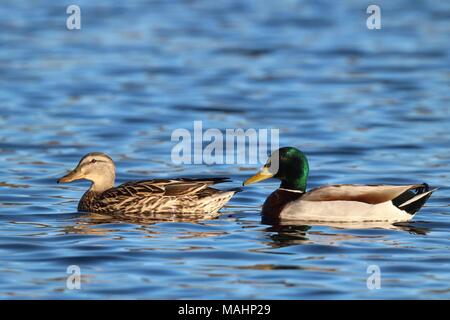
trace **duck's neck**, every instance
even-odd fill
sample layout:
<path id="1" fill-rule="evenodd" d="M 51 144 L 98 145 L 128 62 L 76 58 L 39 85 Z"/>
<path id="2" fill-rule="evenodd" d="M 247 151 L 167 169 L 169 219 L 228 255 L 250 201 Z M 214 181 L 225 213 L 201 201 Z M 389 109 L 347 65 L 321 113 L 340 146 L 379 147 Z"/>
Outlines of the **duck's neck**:
<path id="1" fill-rule="evenodd" d="M 92 184 L 89 190 L 90 192 L 101 193 L 109 189 L 114 187 L 115 179 L 115 175 L 113 175 L 105 176 L 107 175 L 96 178 L 95 181 L 90 181 L 93 183 Z"/>
<path id="2" fill-rule="evenodd" d="M 304 192 L 306 191 L 307 183 L 307 177 L 300 177 L 300 178 L 289 180 L 283 180 L 281 183 L 280 188 L 292 190 L 296 190 Z"/>

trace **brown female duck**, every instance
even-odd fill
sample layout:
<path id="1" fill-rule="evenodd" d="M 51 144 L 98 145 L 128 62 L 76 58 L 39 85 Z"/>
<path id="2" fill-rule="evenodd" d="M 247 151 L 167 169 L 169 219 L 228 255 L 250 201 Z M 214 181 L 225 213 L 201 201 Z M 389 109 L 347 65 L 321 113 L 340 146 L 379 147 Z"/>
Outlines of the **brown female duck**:
<path id="1" fill-rule="evenodd" d="M 171 214 L 201 216 L 205 218 L 211 218 L 218 215 L 217 213 L 231 198 L 239 189 L 228 190 L 224 191 L 209 187 L 215 184 L 229 181 L 228 178 L 189 179 L 185 178 L 173 179 L 160 179 L 130 182 L 114 187 L 115 177 L 115 165 L 112 159 L 106 154 L 96 152 L 85 155 L 74 170 L 58 180 L 58 183 L 66 183 L 83 179 L 91 182 L 91 187 L 81 198 L 78 205 L 78 210 L 95 213 L 110 214 L 130 214 L 135 215 L 144 214 Z"/>

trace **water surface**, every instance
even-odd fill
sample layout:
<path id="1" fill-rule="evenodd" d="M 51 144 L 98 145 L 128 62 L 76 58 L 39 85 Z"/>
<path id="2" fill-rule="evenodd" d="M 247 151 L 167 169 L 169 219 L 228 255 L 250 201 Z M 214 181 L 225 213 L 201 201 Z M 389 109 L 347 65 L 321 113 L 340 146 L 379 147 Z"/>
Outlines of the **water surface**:
<path id="1" fill-rule="evenodd" d="M 65 27 L 66 4 L 42 0 L 38 1 L 6 1 L 0 8 L 0 237 L 0 297 L 4 299 L 99 299 L 103 298 L 160 299 L 373 299 L 441 299 L 450 297 L 449 219 L 450 105 L 450 6 L 444 2 L 377 1 L 382 9 L 382 30 L 371 31 L 366 28 L 366 3 L 359 1 L 332 2 L 283 0 L 279 1 L 128 1 L 120 4 L 109 1 L 77 1 L 82 10 L 82 30 L 69 32 Z M 235 181 L 222 187 L 236 187 L 259 167 L 254 165 L 174 165 L 170 158 L 172 130 L 179 128 L 192 129 L 195 120 L 202 120 L 204 128 L 280 128 L 280 145 L 298 146 L 309 156 L 311 171 L 309 187 L 335 183 L 407 184 L 425 182 L 439 189 L 412 222 L 398 226 L 382 225 L 263 225 L 258 208 L 278 183 L 271 181 L 251 186 L 233 198 L 219 219 L 196 222 L 167 222 L 129 221 L 93 218 L 76 212 L 76 204 L 88 184 L 56 185 L 56 179 L 74 166 L 85 152 L 104 151 L 116 160 L 118 182 L 149 178 L 215 176 L 229 176 Z M 66 289 L 67 266 L 78 265 L 82 273 L 81 291 Z M 379 265 L 382 275 L 381 290 L 368 290 L 366 282 L 369 265 Z"/>

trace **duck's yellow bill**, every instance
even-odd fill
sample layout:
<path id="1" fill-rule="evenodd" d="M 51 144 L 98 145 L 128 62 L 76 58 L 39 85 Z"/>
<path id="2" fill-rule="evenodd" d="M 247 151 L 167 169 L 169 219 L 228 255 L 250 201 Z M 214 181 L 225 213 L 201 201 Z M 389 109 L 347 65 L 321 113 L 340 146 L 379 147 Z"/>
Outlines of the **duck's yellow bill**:
<path id="1" fill-rule="evenodd" d="M 267 169 L 269 168 L 264 167 L 261 171 L 257 173 L 253 176 L 243 182 L 243 186 L 244 186 L 262 181 L 273 177 L 274 175 Z"/>
<path id="2" fill-rule="evenodd" d="M 74 170 L 72 171 L 58 180 L 57 183 L 66 183 L 78 180 L 83 179 L 83 176 L 81 172 L 77 170 Z"/>

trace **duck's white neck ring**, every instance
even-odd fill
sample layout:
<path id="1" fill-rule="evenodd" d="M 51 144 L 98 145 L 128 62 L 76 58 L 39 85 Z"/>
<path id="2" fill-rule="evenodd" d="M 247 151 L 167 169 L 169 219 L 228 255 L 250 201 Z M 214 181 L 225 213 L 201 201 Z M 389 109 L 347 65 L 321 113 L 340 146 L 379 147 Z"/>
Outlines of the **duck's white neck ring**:
<path id="1" fill-rule="evenodd" d="M 296 193 L 303 193 L 301 194 L 305 193 L 304 191 L 291 189 L 281 188 L 278 189 L 280 190 Z"/>

